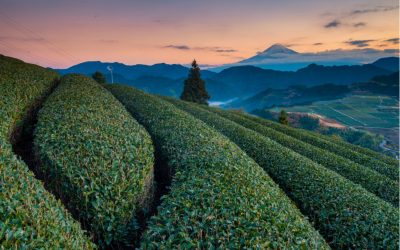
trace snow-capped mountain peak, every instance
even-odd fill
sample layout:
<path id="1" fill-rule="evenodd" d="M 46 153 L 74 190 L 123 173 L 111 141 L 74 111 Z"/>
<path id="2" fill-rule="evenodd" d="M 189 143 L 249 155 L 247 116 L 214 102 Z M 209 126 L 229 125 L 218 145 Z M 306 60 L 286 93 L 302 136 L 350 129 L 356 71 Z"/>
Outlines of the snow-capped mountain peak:
<path id="1" fill-rule="evenodd" d="M 281 44 L 274 44 L 261 53 L 260 54 L 268 55 L 279 54 L 297 54 L 299 53 L 295 51 L 288 48 Z"/>
<path id="2" fill-rule="evenodd" d="M 238 63 L 246 63 L 248 64 L 255 63 L 255 64 L 265 60 L 271 59 L 275 60 L 281 58 L 285 58 L 299 55 L 301 54 L 297 52 L 288 48 L 281 44 L 274 44 L 262 52 L 258 52 L 257 55 L 241 61 Z"/>

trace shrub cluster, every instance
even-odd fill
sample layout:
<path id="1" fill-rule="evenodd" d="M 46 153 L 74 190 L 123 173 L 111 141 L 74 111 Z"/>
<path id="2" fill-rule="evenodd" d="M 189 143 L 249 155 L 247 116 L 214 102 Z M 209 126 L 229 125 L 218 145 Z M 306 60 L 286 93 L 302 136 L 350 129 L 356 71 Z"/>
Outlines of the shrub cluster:
<path id="1" fill-rule="evenodd" d="M 190 249 L 216 249 L 264 248 L 285 249 L 289 248 L 322 249 L 329 248 L 322 238 L 272 180 L 256 163 L 234 144 L 213 129 L 167 102 L 129 87 L 112 85 L 107 88 L 122 102 L 137 120 L 146 127 L 153 138 L 158 153 L 165 161 L 165 166 L 172 175 L 172 182 L 169 193 L 163 198 L 157 214 L 150 219 L 147 231 L 143 234 L 142 249 L 169 249 L 173 248 Z"/>
<path id="2" fill-rule="evenodd" d="M 321 138 L 326 140 L 327 141 L 331 142 L 348 149 L 373 158 L 383 162 L 389 165 L 397 167 L 399 166 L 399 161 L 394 158 L 378 152 L 372 150 L 367 148 L 352 144 L 342 140 L 337 140 L 335 139 L 331 136 L 322 136 Z"/>
<path id="3" fill-rule="evenodd" d="M 270 175 L 298 205 L 302 211 L 313 221 L 315 226 L 333 248 L 344 249 L 398 249 L 399 231 L 398 221 L 399 213 L 396 208 L 338 174 L 302 156 L 270 139 L 216 114 L 203 109 L 193 104 L 175 100 L 169 100 L 181 109 L 186 111 L 213 127 L 229 138 L 238 145 L 262 167 L 267 171 Z"/>
<path id="4" fill-rule="evenodd" d="M 398 183 L 387 177 L 373 170 L 360 165 L 342 157 L 325 150 L 286 135 L 269 127 L 260 124 L 237 114 L 232 112 L 226 111 L 216 108 L 208 108 L 206 109 L 216 113 L 245 127 L 253 130 L 304 156 L 340 174 L 350 180 L 362 186 L 369 191 L 373 193 L 397 207 L 399 206 L 399 188 Z"/>
<path id="5" fill-rule="evenodd" d="M 32 108 L 51 88 L 58 75 L 52 71 L 11 58 L 0 55 L 0 91 L 1 95 L 0 102 L 0 238 L 1 248 L 8 249 L 94 249 L 95 245 L 85 235 L 78 222 L 75 221 L 62 205 L 53 195 L 46 191 L 41 182 L 34 177 L 28 166 L 13 154 L 10 140 L 12 132 L 19 129 L 26 118 L 28 110 Z"/>
<path id="6" fill-rule="evenodd" d="M 152 195 L 154 154 L 152 142 L 150 137 L 143 127 L 138 124 L 112 94 L 90 78 L 80 75 L 67 75 L 62 78 L 58 87 L 49 97 L 40 111 L 38 117 L 38 122 L 35 132 L 35 147 L 40 159 L 40 172 L 45 176 L 50 189 L 57 193 L 69 208 L 89 229 L 101 247 L 112 245 L 131 245 L 137 233 L 138 223 L 135 217 L 137 212 L 147 208 L 146 199 Z"/>
<path id="7" fill-rule="evenodd" d="M 347 158 L 357 163 L 374 170 L 380 173 L 385 175 L 393 180 L 398 181 L 399 171 L 398 164 L 388 164 L 384 162 L 381 158 L 387 158 L 387 156 L 383 156 L 376 158 L 373 156 L 369 156 L 360 153 L 353 150 L 356 146 L 344 142 L 340 142 L 331 138 L 325 139 L 329 137 L 310 132 L 305 130 L 292 128 L 288 126 L 284 126 L 275 122 L 238 112 L 234 112 L 236 113 L 261 124 L 274 129 L 297 139 L 308 143 L 336 154 L 342 157 Z"/>

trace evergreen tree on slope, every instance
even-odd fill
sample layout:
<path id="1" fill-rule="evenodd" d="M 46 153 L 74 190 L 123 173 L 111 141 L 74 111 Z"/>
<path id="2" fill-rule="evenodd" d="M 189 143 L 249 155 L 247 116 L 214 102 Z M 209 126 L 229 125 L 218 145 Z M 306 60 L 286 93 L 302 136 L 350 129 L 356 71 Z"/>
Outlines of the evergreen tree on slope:
<path id="1" fill-rule="evenodd" d="M 196 103 L 208 105 L 208 101 L 210 97 L 206 89 L 204 80 L 201 79 L 199 65 L 198 67 L 197 63 L 195 59 L 192 63 L 192 67 L 190 70 L 188 77 L 185 81 L 184 83 L 184 87 L 183 91 L 181 95 L 181 99 L 185 101 L 194 102 Z"/>

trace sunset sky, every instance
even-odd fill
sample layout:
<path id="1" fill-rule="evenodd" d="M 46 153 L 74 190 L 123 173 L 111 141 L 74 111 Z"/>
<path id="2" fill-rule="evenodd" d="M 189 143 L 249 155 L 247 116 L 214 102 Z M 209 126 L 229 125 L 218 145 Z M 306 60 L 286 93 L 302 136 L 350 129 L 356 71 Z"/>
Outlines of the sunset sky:
<path id="1" fill-rule="evenodd" d="M 254 55 L 275 43 L 280 43 L 300 52 L 318 52 L 328 50 L 369 48 L 380 49 L 397 49 L 399 45 L 399 8 L 397 0 L 281 0 L 277 1 L 267 0 L 262 1 L 250 0 L 204 0 L 200 1 L 162 0 L 146 1 L 124 0 L 71 1 L 49 0 L 0 0 L 0 53 L 42 65 L 58 68 L 68 67 L 82 61 L 97 60 L 112 62 L 116 61 L 128 64 L 152 64 L 161 62 L 188 64 L 194 57 L 202 64 L 216 65 L 235 62 Z"/>

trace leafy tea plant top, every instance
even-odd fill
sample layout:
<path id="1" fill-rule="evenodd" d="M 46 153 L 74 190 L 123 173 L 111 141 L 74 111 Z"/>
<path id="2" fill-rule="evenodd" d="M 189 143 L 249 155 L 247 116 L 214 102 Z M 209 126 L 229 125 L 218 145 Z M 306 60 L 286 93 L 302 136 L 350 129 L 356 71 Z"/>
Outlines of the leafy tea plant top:
<path id="1" fill-rule="evenodd" d="M 130 244 L 138 228 L 136 213 L 145 207 L 144 203 L 152 187 L 154 158 L 152 142 L 150 137 L 143 127 L 139 125 L 113 95 L 92 79 L 81 75 L 67 75 L 62 78 L 59 86 L 48 99 L 39 113 L 37 126 L 35 134 L 35 146 L 42 162 L 41 170 L 48 178 L 51 188 L 67 202 L 68 208 L 78 215 L 89 227 L 101 246 L 113 243 L 118 244 Z"/>

